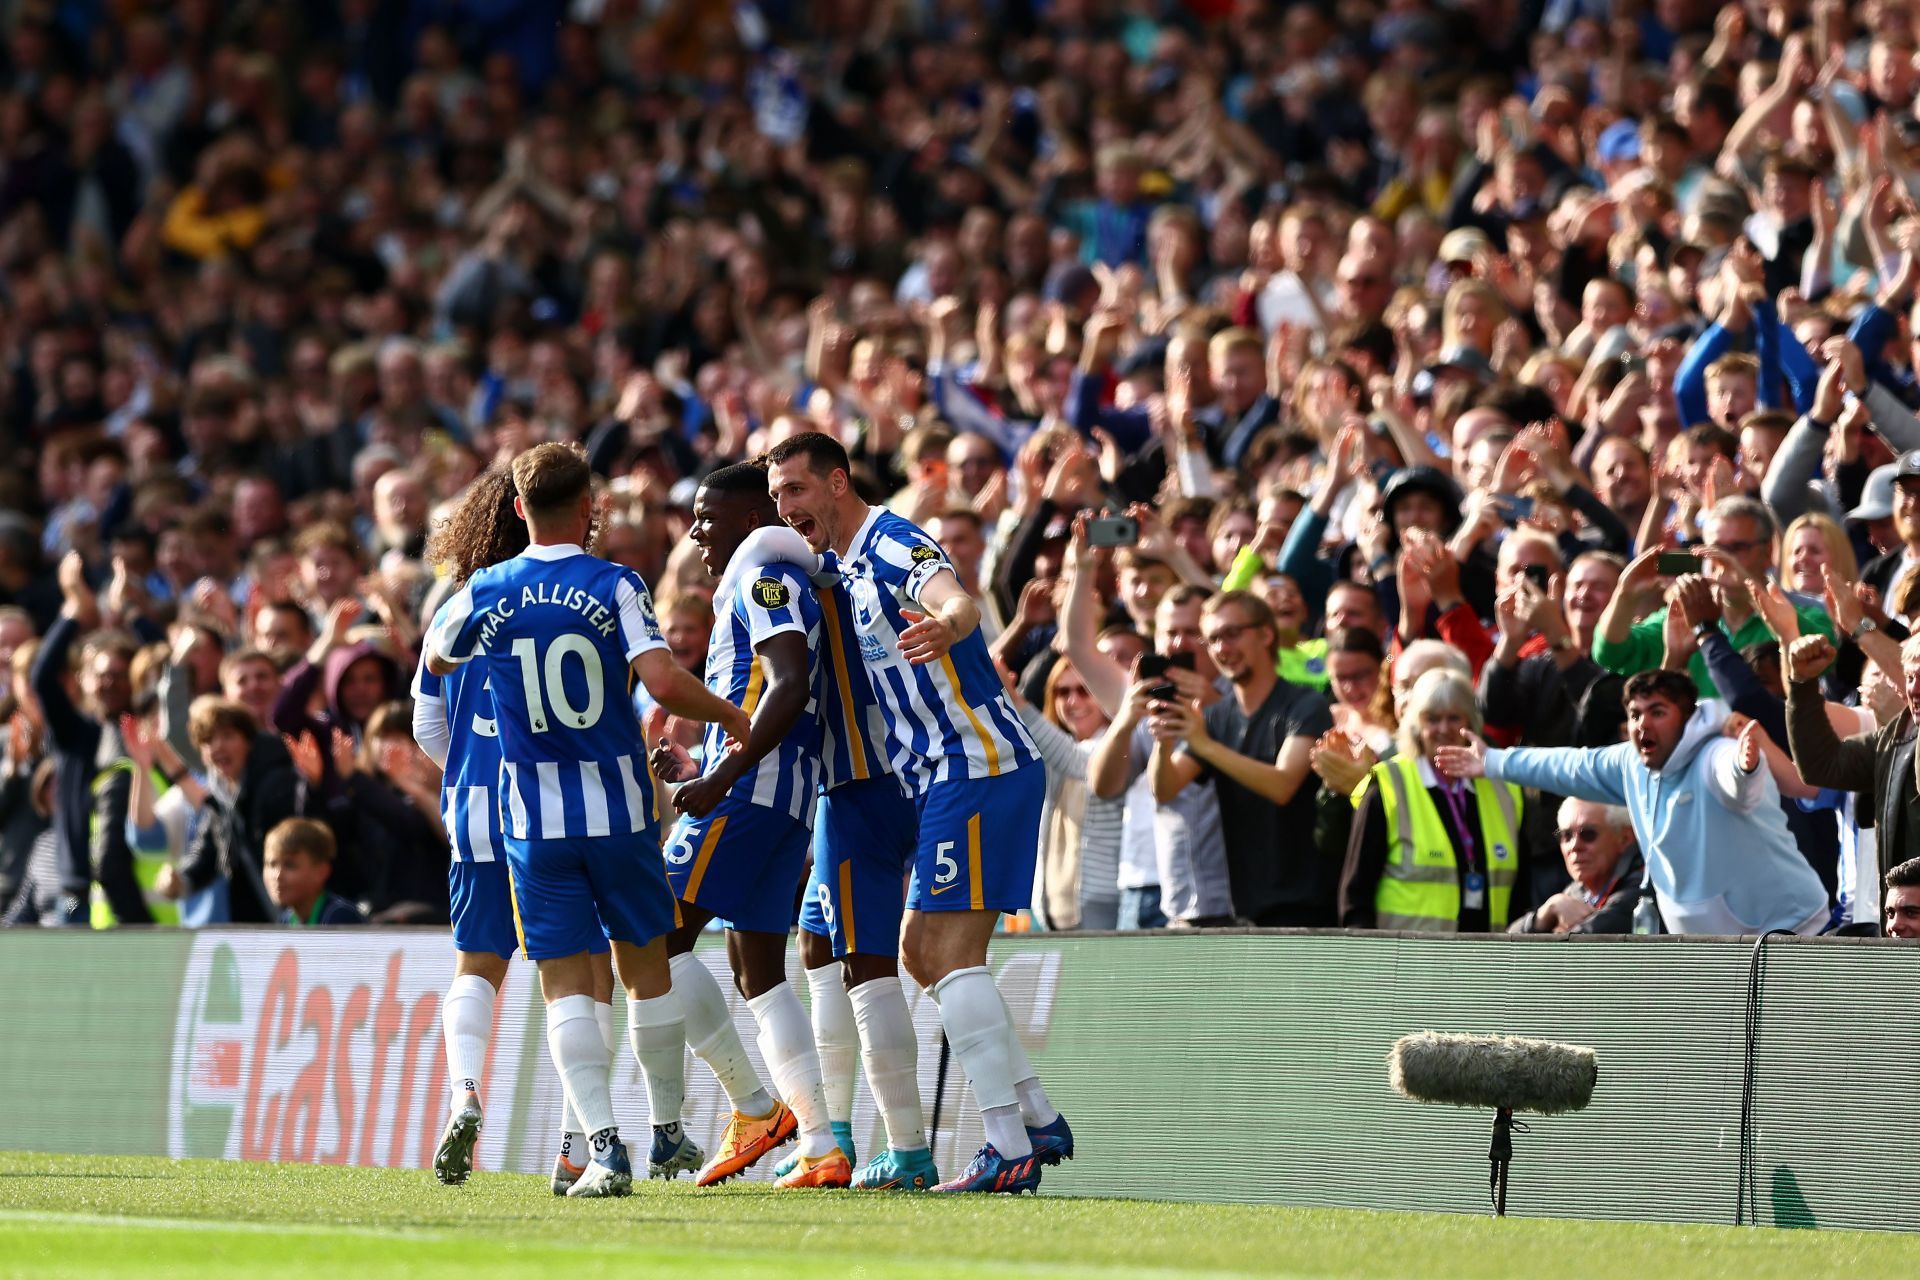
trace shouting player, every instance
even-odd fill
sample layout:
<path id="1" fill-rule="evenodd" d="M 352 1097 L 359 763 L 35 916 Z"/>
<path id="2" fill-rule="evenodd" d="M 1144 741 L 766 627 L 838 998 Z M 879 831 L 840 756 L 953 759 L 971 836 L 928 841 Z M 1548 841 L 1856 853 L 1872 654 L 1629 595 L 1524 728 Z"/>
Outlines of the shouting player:
<path id="1" fill-rule="evenodd" d="M 478 1095 L 492 1031 L 496 998 L 517 941 L 495 797 L 501 759 L 490 694 L 472 666 L 459 667 L 442 680 L 422 663 L 415 676 L 413 725 L 417 743 L 443 769 L 442 816 L 453 850 L 448 874 L 457 971 L 443 1002 L 443 1029 L 453 1098 L 450 1118 L 434 1161 L 434 1172 L 442 1183 L 463 1184 L 472 1171 L 472 1157 L 483 1119 Z M 437 529 L 427 559 L 448 568 L 457 586 L 482 569 L 520 555 L 529 544 L 525 524 L 515 515 L 513 479 L 507 467 L 495 466 L 473 481 L 452 515 Z M 589 1162 L 585 1135 L 568 1103 L 551 1187 L 563 1195 Z M 616 1051 L 611 1002 L 612 974 L 604 941 L 594 945 L 594 1012 L 610 1056 Z"/>
<path id="2" fill-rule="evenodd" d="M 850 1157 L 855 1058 L 863 1065 L 889 1144 L 854 1176 L 855 1190 L 929 1190 L 940 1180 L 928 1145 L 917 1072 L 918 1042 L 897 969 L 907 870 L 912 864 L 919 821 L 916 802 L 893 769 L 887 753 L 885 722 L 859 655 L 849 592 L 836 570 L 831 588 L 820 591 L 823 629 L 822 758 L 824 788 L 815 817 L 813 863 L 800 918 L 800 954 L 813 998 L 811 1013 L 822 1065 L 830 1121 Z"/>
<path id="3" fill-rule="evenodd" d="M 1002 911 L 1017 911 L 1031 902 L 1045 780 L 1043 766 L 1021 720 L 1008 703 L 977 627 L 979 614 L 938 545 L 909 521 L 862 501 L 852 487 L 848 456 L 837 440 L 809 431 L 784 440 L 771 449 L 769 483 L 781 516 L 818 552 L 833 552 L 846 578 L 860 654 L 886 721 L 892 763 L 914 793 L 920 818 L 900 951 L 909 973 L 935 998 L 949 1043 L 965 1069 L 982 1112 L 987 1142 L 959 1176 L 934 1188 L 936 1192 L 1037 1190 L 1041 1166 L 1072 1155 L 1072 1135 L 1038 1081 L 986 963 L 988 944 Z"/>
<path id="4" fill-rule="evenodd" d="M 654 1124 L 651 1164 L 673 1164 L 682 1153 L 684 1024 L 672 992 L 663 938 L 673 927 L 673 901 L 659 856 L 657 817 L 640 725 L 626 690 L 629 667 L 667 710 L 690 719 L 722 723 L 737 742 L 746 740 L 747 716 L 674 664 L 658 631 L 646 586 L 637 574 L 584 551 L 593 523 L 591 472 L 583 450 L 551 442 L 528 450 L 512 464 L 517 512 L 527 523 L 532 544 L 519 556 L 475 574 L 449 602 L 423 645 L 429 669 L 440 676 L 477 657 L 492 696 L 502 758 L 500 777 L 503 834 L 522 949 L 537 963 L 547 1007 L 549 1048 L 579 1123 L 589 1132 L 590 1163 L 568 1190 L 570 1196 L 623 1195 L 631 1189 L 631 1165 L 614 1123 L 609 1084 L 610 1056 L 594 1016 L 592 950 L 602 932 L 611 942 L 619 977 L 628 994 L 629 1039 L 646 1081 Z"/>
<path id="5" fill-rule="evenodd" d="M 666 943 L 692 1049 L 715 1071 L 734 1108 L 721 1144 L 695 1182 L 709 1186 L 743 1172 L 800 1129 L 797 1163 L 777 1180 L 781 1187 L 846 1187 L 852 1179 L 851 1163 L 829 1128 L 819 1059 L 808 1017 L 785 975 L 785 954 L 796 889 L 805 864 L 819 771 L 818 664 L 820 609 L 809 580 L 817 559 L 775 513 L 763 468 L 744 463 L 719 468 L 696 491 L 691 535 L 709 575 L 719 579 L 706 664 L 706 686 L 752 715 L 746 746 L 728 754 L 717 729 L 709 729 L 703 748 L 704 775 L 696 776 L 684 751 L 665 742 L 655 749 L 656 776 L 678 784 L 671 801 L 683 814 L 665 842 L 666 875 L 679 900 L 679 924 Z M 762 1056 L 784 1101 L 769 1096 L 747 1057 L 714 976 L 692 951 L 706 922 L 717 917 L 727 922 L 727 944 L 734 980 L 755 1018 Z"/>

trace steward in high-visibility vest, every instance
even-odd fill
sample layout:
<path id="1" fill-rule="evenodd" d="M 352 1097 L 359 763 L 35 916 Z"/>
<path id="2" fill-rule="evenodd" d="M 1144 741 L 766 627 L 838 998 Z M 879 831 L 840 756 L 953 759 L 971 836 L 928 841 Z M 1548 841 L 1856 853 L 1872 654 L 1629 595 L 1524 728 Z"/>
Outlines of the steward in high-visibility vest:
<path id="1" fill-rule="evenodd" d="M 178 903 L 159 893 L 156 886 L 160 870 L 171 861 L 165 852 L 142 851 L 129 845 L 133 875 L 153 923 L 164 925 L 178 925 L 180 920 Z M 113 928 L 119 923 L 97 878 L 92 884 L 90 894 L 90 925 L 96 929 Z M 137 767 L 132 760 L 122 757 L 96 775 L 90 786 L 96 796 L 123 771 L 130 774 Z M 168 784 L 157 769 L 153 773 L 155 790 L 164 791 Z M 99 817 L 97 810 L 90 818 L 90 836 L 96 833 Z"/>
<path id="2" fill-rule="evenodd" d="M 1462 807 L 1453 827 L 1444 817 L 1421 777 L 1418 758 L 1399 754 L 1373 766 L 1365 787 L 1377 788 L 1387 828 L 1388 847 L 1385 867 L 1374 893 L 1375 928 L 1457 933 L 1465 895 L 1483 894 L 1491 930 L 1504 931 L 1511 917 L 1511 896 L 1520 868 L 1519 839 L 1522 793 L 1516 786 L 1477 779 L 1456 789 Z M 1469 869 L 1464 869 L 1451 832 L 1465 819 L 1468 804 L 1477 815 L 1484 848 L 1474 851 Z"/>

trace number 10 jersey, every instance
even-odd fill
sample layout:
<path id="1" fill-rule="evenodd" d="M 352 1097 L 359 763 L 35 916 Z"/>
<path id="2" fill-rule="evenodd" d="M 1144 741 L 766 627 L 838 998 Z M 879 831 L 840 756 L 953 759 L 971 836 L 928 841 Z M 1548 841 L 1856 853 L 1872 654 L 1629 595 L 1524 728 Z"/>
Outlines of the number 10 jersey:
<path id="1" fill-rule="evenodd" d="M 644 832 L 657 823 L 641 728 L 629 692 L 629 665 L 640 653 L 665 646 L 646 585 L 637 573 L 569 546 L 535 545 L 518 557 L 480 571 L 443 608 L 424 647 L 452 662 L 482 661 L 491 691 L 501 757 L 500 789 L 503 833 L 511 840 L 552 840 Z"/>

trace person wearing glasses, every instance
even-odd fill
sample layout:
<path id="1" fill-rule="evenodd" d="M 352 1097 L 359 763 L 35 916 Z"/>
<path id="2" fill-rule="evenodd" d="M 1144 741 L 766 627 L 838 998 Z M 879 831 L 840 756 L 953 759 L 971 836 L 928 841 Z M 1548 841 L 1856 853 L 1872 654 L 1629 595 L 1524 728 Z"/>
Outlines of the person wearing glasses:
<path id="1" fill-rule="evenodd" d="M 1572 882 L 1510 925 L 1509 933 L 1576 933 L 1621 934 L 1632 932 L 1633 914 L 1641 896 L 1645 865 L 1635 840 L 1630 813 L 1623 807 L 1568 797 L 1560 806 L 1555 838 Z"/>
<path id="2" fill-rule="evenodd" d="M 1197 700 L 1154 697 L 1150 724 L 1155 743 L 1149 768 L 1156 799 L 1164 804 L 1192 782 L 1207 777 L 1216 783 L 1234 914 L 1258 925 L 1281 927 L 1332 926 L 1339 866 L 1320 857 L 1314 835 L 1319 778 L 1310 769 L 1314 745 L 1334 724 L 1322 693 L 1277 678 L 1279 625 L 1266 601 L 1248 591 L 1214 595 L 1202 612 L 1202 632 L 1213 663 L 1230 684 L 1231 694 L 1203 709 Z"/>
<path id="3" fill-rule="evenodd" d="M 1702 558 L 1702 573 L 1712 581 L 1719 617 L 1693 620 L 1696 641 L 1708 630 L 1720 630 L 1737 650 L 1774 637 L 1753 601 L 1751 585 L 1770 581 L 1775 567 L 1775 522 L 1766 505 L 1741 495 L 1722 499 L 1702 518 L 1702 545 L 1684 548 Z M 1660 548 L 1650 548 L 1635 559 L 1621 577 L 1594 638 L 1592 656 L 1601 667 L 1626 677 L 1663 666 L 1667 607 L 1637 616 L 1658 586 Z M 1834 626 L 1822 602 L 1789 591 L 1801 634 L 1835 638 Z M 1696 651 L 1686 666 L 1702 698 L 1722 697 L 1702 656 Z"/>

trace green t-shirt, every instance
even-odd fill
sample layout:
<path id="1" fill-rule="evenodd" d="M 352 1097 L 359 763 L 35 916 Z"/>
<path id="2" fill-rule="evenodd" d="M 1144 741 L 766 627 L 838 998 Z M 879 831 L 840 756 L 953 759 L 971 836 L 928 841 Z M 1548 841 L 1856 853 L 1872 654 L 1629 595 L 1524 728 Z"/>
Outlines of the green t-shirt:
<path id="1" fill-rule="evenodd" d="M 1626 640 L 1618 644 L 1611 644 L 1596 635 L 1592 656 L 1601 667 L 1625 677 L 1659 667 L 1666 649 L 1663 632 L 1666 609 L 1662 608 L 1633 625 Z M 1738 651 L 1753 643 L 1774 639 L 1758 612 L 1747 618 L 1737 631 L 1729 631 L 1724 618 L 1717 624 Z M 1823 606 L 1796 602 L 1795 607 L 1802 634 L 1820 634 L 1831 640 L 1836 637 L 1832 623 Z M 1697 652 L 1690 658 L 1688 670 L 1703 698 L 1720 696 L 1703 659 Z"/>
<path id="2" fill-rule="evenodd" d="M 1290 683 L 1324 691 L 1331 685 L 1327 669 L 1328 641 L 1320 638 L 1304 638 L 1290 648 L 1281 648 L 1278 653 L 1277 671 L 1280 677 Z"/>

